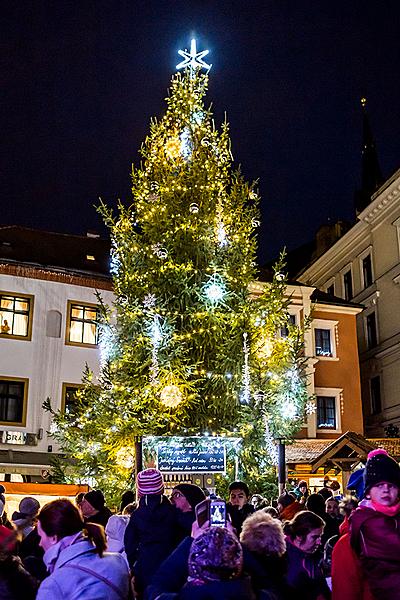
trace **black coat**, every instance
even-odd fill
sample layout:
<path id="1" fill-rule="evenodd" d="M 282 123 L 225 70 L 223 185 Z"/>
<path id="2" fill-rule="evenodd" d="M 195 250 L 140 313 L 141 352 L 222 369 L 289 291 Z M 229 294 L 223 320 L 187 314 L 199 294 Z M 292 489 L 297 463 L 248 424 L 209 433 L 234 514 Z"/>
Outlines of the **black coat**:
<path id="1" fill-rule="evenodd" d="M 141 594 L 150 582 L 153 575 L 164 560 L 172 551 L 176 544 L 176 510 L 165 496 L 155 495 L 146 495 L 140 499 L 138 508 L 132 514 L 126 529 L 124 540 L 126 554 L 135 579 L 135 588 Z"/>
<path id="2" fill-rule="evenodd" d="M 35 599 L 38 586 L 38 582 L 34 580 L 31 576 L 23 567 L 20 559 L 15 556 L 9 556 L 3 560 L 0 560 L 0 596 L 1 600 L 33 600 Z"/>
<path id="3" fill-rule="evenodd" d="M 241 508 L 235 505 L 231 505 L 230 503 L 227 503 L 227 511 L 230 516 L 233 527 L 235 528 L 238 536 L 240 535 L 242 528 L 244 522 L 247 517 L 255 512 L 254 507 L 250 504 L 246 504 Z"/>
<path id="4" fill-rule="evenodd" d="M 196 586 L 187 584 L 176 597 L 177 600 L 256 600 L 249 578 L 239 578 L 226 581 L 219 581 Z M 163 600 L 161 594 L 160 600 Z"/>
<path id="5" fill-rule="evenodd" d="M 95 514 L 85 519 L 85 522 L 97 524 L 102 526 L 105 528 L 107 524 L 108 520 L 112 514 L 109 508 L 105 506 L 101 509 Z"/>

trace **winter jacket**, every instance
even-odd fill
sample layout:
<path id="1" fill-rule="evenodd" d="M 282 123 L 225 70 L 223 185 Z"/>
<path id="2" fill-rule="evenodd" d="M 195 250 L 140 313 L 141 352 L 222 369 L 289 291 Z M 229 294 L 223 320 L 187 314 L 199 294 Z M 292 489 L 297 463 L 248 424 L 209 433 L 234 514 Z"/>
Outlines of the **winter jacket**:
<path id="1" fill-rule="evenodd" d="M 367 581 L 363 574 L 360 561 L 350 544 L 350 534 L 346 533 L 339 538 L 333 549 L 332 556 L 331 576 L 332 578 L 332 600 L 373 600 Z"/>
<path id="2" fill-rule="evenodd" d="M 373 597 L 382 600 L 391 600 L 400 599 L 400 512 L 395 516 L 389 516 L 373 508 L 372 503 L 363 501 L 363 505 L 359 506 L 352 514 L 350 518 L 350 544 L 360 558 L 363 574 L 367 578 Z"/>
<path id="3" fill-rule="evenodd" d="M 257 554 L 249 550 L 243 545 L 244 570 L 251 578 L 252 585 L 257 594 L 260 594 L 263 589 L 264 596 L 276 600 L 281 600 L 289 598 L 289 591 L 285 579 L 287 567 L 286 561 L 286 557 L 268 556 Z"/>
<path id="4" fill-rule="evenodd" d="M 85 538 L 81 539 L 61 550 L 56 560 L 53 572 L 41 583 L 36 600 L 120 600 L 127 599 L 128 595 L 130 582 L 127 564 L 120 554 L 112 553 L 106 553 L 100 558 L 92 542 Z M 81 570 L 76 567 L 84 567 L 105 578 L 120 590 L 120 595 L 107 584 L 96 576 Z"/>
<path id="5" fill-rule="evenodd" d="M 21 542 L 18 544 L 17 551 L 18 556 L 22 559 L 23 566 L 35 579 L 42 581 L 47 575 L 47 571 L 43 559 L 44 550 L 40 546 L 40 537 L 35 526 L 35 528 L 30 531 L 27 536 L 23 538 Z"/>
<path id="6" fill-rule="evenodd" d="M 253 506 L 247 503 L 240 509 L 238 506 L 227 503 L 227 512 L 230 516 L 232 524 L 236 531 L 238 536 L 240 535 L 244 521 L 249 515 L 253 514 L 255 510 Z"/>
<path id="7" fill-rule="evenodd" d="M 140 498 L 138 509 L 133 512 L 125 532 L 125 551 L 135 579 L 135 590 L 141 594 L 150 582 L 152 577 L 165 558 L 170 554 L 176 545 L 176 510 L 165 496 L 157 495 L 147 495 Z"/>
<path id="8" fill-rule="evenodd" d="M 304 552 L 292 543 L 289 537 L 287 539 L 287 572 L 286 579 L 288 586 L 292 589 L 292 593 L 302 600 L 316 600 L 329 599 L 331 596 L 317 556 Z"/>
<path id="9" fill-rule="evenodd" d="M 176 595 L 176 600 L 256 600 L 256 597 L 252 589 L 250 579 L 248 578 L 240 578 L 226 581 L 219 581 L 203 584 L 205 585 L 192 585 L 189 583 L 184 586 L 180 593 Z M 163 600 L 162 594 L 159 600 Z"/>
<path id="10" fill-rule="evenodd" d="M 6 559 L 0 560 L 0 596 L 1 600 L 35 600 L 38 584 L 24 568 L 19 557 L 9 555 Z"/>

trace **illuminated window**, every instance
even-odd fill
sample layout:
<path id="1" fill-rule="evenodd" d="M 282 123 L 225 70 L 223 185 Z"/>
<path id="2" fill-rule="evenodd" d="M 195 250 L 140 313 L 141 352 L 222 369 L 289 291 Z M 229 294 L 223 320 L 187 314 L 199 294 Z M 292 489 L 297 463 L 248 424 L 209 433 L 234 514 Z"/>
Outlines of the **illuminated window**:
<path id="1" fill-rule="evenodd" d="M 31 336 L 31 328 L 33 301 L 33 296 L 17 295 L 5 292 L 0 292 L 0 336 L 4 337 L 9 336 L 15 338 L 20 338 L 30 340 Z"/>
<path id="2" fill-rule="evenodd" d="M 316 328 L 315 331 L 315 341 L 316 355 L 319 356 L 332 357 L 331 333 L 330 329 L 326 329 Z"/>
<path id="3" fill-rule="evenodd" d="M 333 396 L 317 396 L 317 429 L 332 429 L 336 430 L 337 426 L 336 415 L 336 398 Z"/>
<path id="4" fill-rule="evenodd" d="M 77 302 L 68 301 L 68 318 L 66 338 L 66 342 L 69 344 L 73 344 L 93 346 L 97 345 L 98 341 L 98 320 L 99 316 L 98 309 L 95 305 L 82 304 Z"/>
<path id="5" fill-rule="evenodd" d="M 28 380 L 20 378 L 8 378 L 2 377 L 0 380 L 0 424 L 21 425 L 25 425 L 26 406 L 28 385 Z"/>

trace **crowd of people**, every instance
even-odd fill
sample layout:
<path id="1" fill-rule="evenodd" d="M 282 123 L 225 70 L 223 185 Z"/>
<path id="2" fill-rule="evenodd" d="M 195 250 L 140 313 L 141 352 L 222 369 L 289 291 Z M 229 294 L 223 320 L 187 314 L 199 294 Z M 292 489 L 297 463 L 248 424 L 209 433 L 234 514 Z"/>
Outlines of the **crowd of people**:
<path id="1" fill-rule="evenodd" d="M 0 485 L 0 599 L 5 600 L 87 600 L 221 600 L 287 600 L 291 599 L 314 600 L 394 600 L 400 596 L 400 466 L 385 451 L 380 449 L 370 453 L 365 468 L 355 472 L 347 488 L 357 492 L 349 496 L 342 495 L 337 481 L 311 494 L 306 481 L 300 481 L 293 491 L 285 490 L 274 503 L 269 503 L 259 494 L 251 495 L 246 483 L 238 481 L 231 483 L 226 504 L 195 485 L 183 482 L 175 486 L 169 498 L 165 495 L 163 476 L 157 469 L 146 469 L 137 475 L 136 492 L 125 491 L 117 514 L 110 513 L 101 490 L 92 490 L 77 496 L 74 503 L 68 499 L 57 499 L 41 507 L 34 497 L 25 497 L 9 520 L 5 512 L 5 488 Z M 218 520 L 216 525 L 212 519 L 212 506 Z"/>

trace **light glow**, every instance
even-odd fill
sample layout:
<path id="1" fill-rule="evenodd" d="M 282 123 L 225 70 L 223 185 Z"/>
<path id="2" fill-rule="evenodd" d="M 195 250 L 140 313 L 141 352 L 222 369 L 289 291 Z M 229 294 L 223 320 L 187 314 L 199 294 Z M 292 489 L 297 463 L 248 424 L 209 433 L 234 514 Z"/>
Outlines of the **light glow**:
<path id="1" fill-rule="evenodd" d="M 209 50 L 197 52 L 196 40 L 192 38 L 191 43 L 190 53 L 186 50 L 178 50 L 178 54 L 184 58 L 175 68 L 179 70 L 188 67 L 189 67 L 192 74 L 197 68 L 204 68 L 210 71 L 212 65 L 204 62 L 203 58 L 209 54 Z"/>

